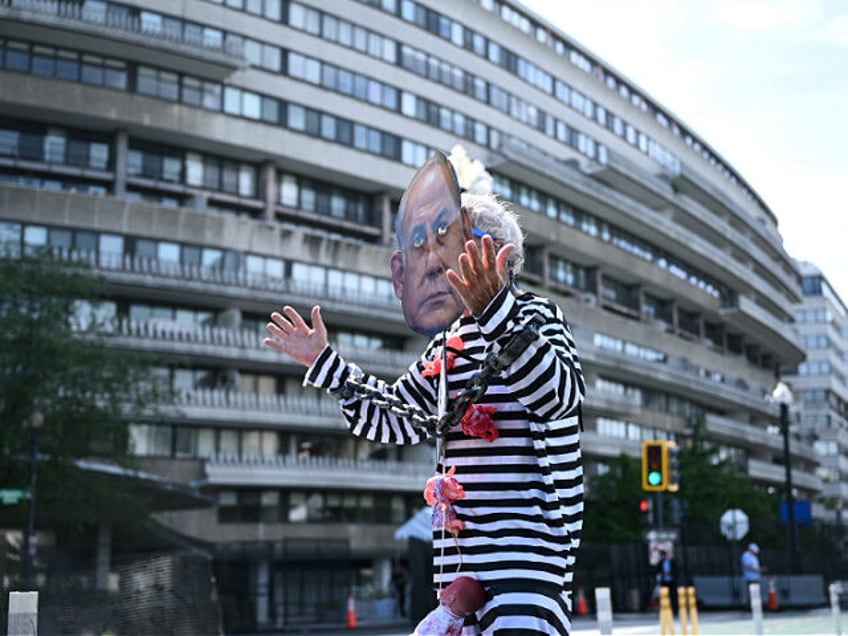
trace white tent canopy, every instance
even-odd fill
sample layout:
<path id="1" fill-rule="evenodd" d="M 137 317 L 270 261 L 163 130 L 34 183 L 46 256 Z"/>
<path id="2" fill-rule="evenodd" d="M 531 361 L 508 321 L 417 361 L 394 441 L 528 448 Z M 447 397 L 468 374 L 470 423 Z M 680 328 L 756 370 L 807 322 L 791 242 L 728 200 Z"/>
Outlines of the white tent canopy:
<path id="1" fill-rule="evenodd" d="M 394 535 L 396 540 L 402 540 L 412 538 L 428 541 L 432 538 L 432 507 L 425 507 L 420 510 L 401 526 L 396 531 Z"/>

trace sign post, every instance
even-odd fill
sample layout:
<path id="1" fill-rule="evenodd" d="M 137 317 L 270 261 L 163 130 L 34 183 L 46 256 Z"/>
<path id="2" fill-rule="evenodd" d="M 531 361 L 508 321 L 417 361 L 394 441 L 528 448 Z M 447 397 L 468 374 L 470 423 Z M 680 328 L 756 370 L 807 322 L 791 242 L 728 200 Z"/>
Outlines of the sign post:
<path id="1" fill-rule="evenodd" d="M 737 542 L 746 536 L 749 529 L 749 519 L 746 513 L 740 509 L 728 509 L 721 515 L 720 522 L 720 530 L 722 534 L 730 543 L 731 554 L 730 557 L 730 588 L 731 598 L 735 601 L 739 602 L 740 591 L 737 587 L 735 573 L 735 564 L 738 552 L 737 546 Z"/>

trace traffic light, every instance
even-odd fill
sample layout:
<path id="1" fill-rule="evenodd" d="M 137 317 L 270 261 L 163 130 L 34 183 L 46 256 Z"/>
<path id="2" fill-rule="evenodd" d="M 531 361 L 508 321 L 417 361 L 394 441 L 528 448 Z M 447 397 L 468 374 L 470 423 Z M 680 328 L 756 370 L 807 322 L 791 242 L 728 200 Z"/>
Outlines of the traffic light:
<path id="1" fill-rule="evenodd" d="M 665 441 L 655 441 L 644 441 L 642 444 L 642 486 L 644 491 L 654 492 L 666 490 L 668 485 L 668 453 Z"/>
<path id="2" fill-rule="evenodd" d="M 650 499 L 644 498 L 639 501 L 639 509 L 642 526 L 653 526 L 652 503 Z"/>
<path id="3" fill-rule="evenodd" d="M 667 476 L 668 478 L 667 491 L 676 493 L 679 489 L 680 475 L 680 449 L 674 441 L 666 441 L 667 451 Z"/>

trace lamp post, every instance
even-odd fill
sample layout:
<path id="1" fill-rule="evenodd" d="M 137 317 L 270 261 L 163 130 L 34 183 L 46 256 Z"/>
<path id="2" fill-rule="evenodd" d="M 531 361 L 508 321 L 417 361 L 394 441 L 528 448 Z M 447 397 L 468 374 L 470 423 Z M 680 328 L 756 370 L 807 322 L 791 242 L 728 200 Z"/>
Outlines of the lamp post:
<path id="1" fill-rule="evenodd" d="M 789 447 L 789 408 L 793 402 L 793 394 L 784 382 L 777 382 L 771 396 L 773 400 L 778 403 L 780 410 L 780 427 L 783 438 L 783 452 L 784 458 L 788 532 L 789 552 L 789 574 L 792 575 L 798 571 L 797 544 L 797 539 L 791 471 L 791 465 Z"/>
<path id="2" fill-rule="evenodd" d="M 24 540 L 23 571 L 23 586 L 26 591 L 32 588 L 33 559 L 35 550 L 35 520 L 38 444 L 38 436 L 44 421 L 43 415 L 40 411 L 36 410 L 29 415 L 28 422 L 30 433 L 31 449 L 29 502 L 27 524 Z"/>

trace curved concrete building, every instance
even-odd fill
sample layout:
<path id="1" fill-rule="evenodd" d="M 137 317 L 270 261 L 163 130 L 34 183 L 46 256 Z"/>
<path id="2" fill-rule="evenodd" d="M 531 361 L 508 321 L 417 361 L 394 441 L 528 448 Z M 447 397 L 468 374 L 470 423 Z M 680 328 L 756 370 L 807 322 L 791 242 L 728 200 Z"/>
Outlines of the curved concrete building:
<path id="1" fill-rule="evenodd" d="M 794 306 L 802 300 L 799 271 L 783 246 L 775 215 L 731 163 L 640 87 L 520 3 L 503 0 L 295 0 L 71 1 L 0 0 L 0 240 L 7 255 L 45 244 L 86 254 L 108 278 L 120 345 L 155 353 L 181 397 L 180 411 L 169 423 L 131 422 L 134 453 L 148 472 L 202 488 L 217 499 L 216 507 L 160 515 L 165 525 L 214 551 L 227 627 L 244 631 L 320 620 L 317 601 L 348 590 L 348 562 L 359 584 L 385 584 L 403 546 L 393 533 L 423 505 L 421 491 L 434 466 L 434 447 L 403 449 L 355 441 L 346 431 L 332 399 L 302 388 L 302 368 L 260 344 L 269 312 L 287 303 L 304 310 L 320 302 L 332 337 L 347 358 L 389 379 L 402 372 L 424 344 L 405 327 L 389 276 L 393 215 L 406 182 L 435 148 L 448 153 L 457 143 L 487 166 L 497 192 L 514 203 L 528 236 L 524 284 L 556 299 L 572 323 L 588 381 L 583 446 L 588 481 L 622 452 L 638 457 L 643 439 L 684 439 L 701 419 L 711 440 L 755 482 L 767 488 L 783 486 L 782 439 L 767 430 L 777 419 L 776 406 L 763 399 L 774 387 L 776 372 L 803 360 L 802 341 L 793 327 Z M 810 500 L 821 488 L 813 449 L 794 445 L 792 463 L 797 497 Z"/>

